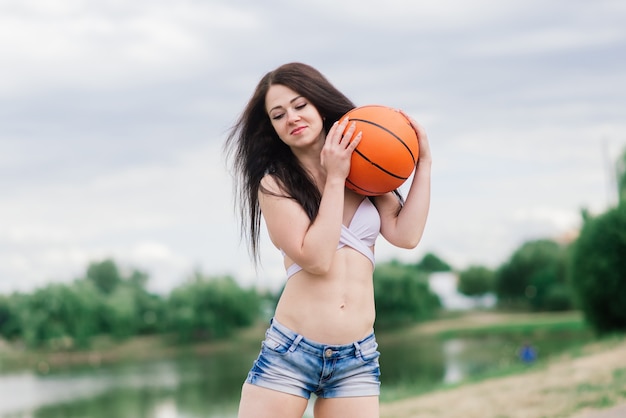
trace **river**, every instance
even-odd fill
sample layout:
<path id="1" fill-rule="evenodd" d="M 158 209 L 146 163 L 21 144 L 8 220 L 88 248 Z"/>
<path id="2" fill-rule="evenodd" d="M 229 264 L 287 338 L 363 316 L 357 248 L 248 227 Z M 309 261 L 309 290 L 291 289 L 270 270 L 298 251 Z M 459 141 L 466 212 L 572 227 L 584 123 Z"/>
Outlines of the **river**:
<path id="1" fill-rule="evenodd" d="M 86 366 L 45 373 L 36 373 L 29 371 L 0 375 L 0 418 L 7 418 L 212 418 L 229 418 L 235 416 L 241 385 L 260 347 L 241 346 L 236 349 L 200 356 L 193 356 L 93 367 Z M 480 338 L 456 338 L 444 340 L 412 336 L 387 338 L 380 336 L 382 394 L 410 386 L 430 387 L 443 383 L 453 383 L 519 362 L 518 352 L 525 340 L 502 335 Z M 529 341 L 537 351 L 539 359 L 546 358 L 572 346 L 589 340 L 591 336 L 587 334 L 545 333 Z"/>

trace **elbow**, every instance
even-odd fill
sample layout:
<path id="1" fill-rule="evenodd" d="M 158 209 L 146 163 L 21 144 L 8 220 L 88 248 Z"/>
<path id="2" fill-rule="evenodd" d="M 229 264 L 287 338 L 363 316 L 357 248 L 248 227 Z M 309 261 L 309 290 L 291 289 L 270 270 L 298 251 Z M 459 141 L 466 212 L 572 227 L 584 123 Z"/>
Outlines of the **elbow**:
<path id="1" fill-rule="evenodd" d="M 394 242 L 394 245 L 400 248 L 411 250 L 416 248 L 419 244 L 421 240 L 422 235 L 421 234 L 411 237 L 404 237 Z"/>
<path id="2" fill-rule="evenodd" d="M 389 228 L 381 229 L 381 233 L 389 243 L 399 248 L 412 250 L 416 248 L 421 241 L 424 231 L 424 223 L 418 223 L 417 225 L 404 223 L 398 222 L 391 224 Z"/>
<path id="3" fill-rule="evenodd" d="M 318 276 L 327 274 L 331 270 L 335 251 L 331 252 L 317 251 L 301 251 L 298 253 L 292 253 L 289 257 L 292 261 L 301 267 L 301 269 L 312 275 Z"/>
<path id="4" fill-rule="evenodd" d="M 320 276 L 326 275 L 331 269 L 331 263 L 326 263 L 319 261 L 321 260 L 316 260 L 316 262 L 309 265 L 305 268 L 304 269 L 313 275 Z"/>
<path id="5" fill-rule="evenodd" d="M 326 275 L 331 269 L 332 265 L 332 258 L 327 260 L 323 257 L 317 257 L 307 262 L 303 261 L 300 265 L 304 270 L 313 275 L 318 276 Z"/>
<path id="6" fill-rule="evenodd" d="M 305 269 L 306 271 L 312 275 L 317 276 L 324 276 L 328 273 L 330 269 L 320 268 L 311 268 L 309 269 Z"/>
<path id="7" fill-rule="evenodd" d="M 419 242 L 419 240 L 415 241 L 409 241 L 398 246 L 401 248 L 410 250 L 414 249 L 418 246 Z"/>

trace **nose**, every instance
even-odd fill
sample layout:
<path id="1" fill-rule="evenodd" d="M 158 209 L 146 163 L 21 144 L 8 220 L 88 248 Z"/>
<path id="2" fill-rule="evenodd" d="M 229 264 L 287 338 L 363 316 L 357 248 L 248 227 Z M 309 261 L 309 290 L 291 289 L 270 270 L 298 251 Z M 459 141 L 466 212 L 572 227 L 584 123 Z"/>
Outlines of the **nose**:
<path id="1" fill-rule="evenodd" d="M 288 109 L 286 113 L 287 113 L 287 119 L 289 123 L 292 123 L 298 121 L 300 118 L 296 110 Z"/>

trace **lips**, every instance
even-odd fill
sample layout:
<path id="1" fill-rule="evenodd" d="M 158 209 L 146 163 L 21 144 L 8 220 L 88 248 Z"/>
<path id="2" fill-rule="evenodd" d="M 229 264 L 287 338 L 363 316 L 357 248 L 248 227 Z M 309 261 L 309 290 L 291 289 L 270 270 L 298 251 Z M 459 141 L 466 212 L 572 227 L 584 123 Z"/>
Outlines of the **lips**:
<path id="1" fill-rule="evenodd" d="M 306 130 L 306 126 L 302 126 L 294 129 L 290 132 L 291 135 L 295 135 L 300 134 L 305 128 Z"/>

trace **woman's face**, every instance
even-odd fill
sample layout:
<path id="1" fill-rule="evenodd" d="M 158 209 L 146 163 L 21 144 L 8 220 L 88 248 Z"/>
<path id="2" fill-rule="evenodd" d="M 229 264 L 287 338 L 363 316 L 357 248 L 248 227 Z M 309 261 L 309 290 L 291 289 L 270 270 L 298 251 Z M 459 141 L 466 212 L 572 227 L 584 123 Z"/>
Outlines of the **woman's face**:
<path id="1" fill-rule="evenodd" d="M 323 137 L 323 120 L 317 109 L 304 97 L 287 87 L 279 84 L 270 87 L 267 93 L 265 101 L 265 107 L 272 124 L 280 139 L 291 147 L 303 147 L 316 142 Z"/>

